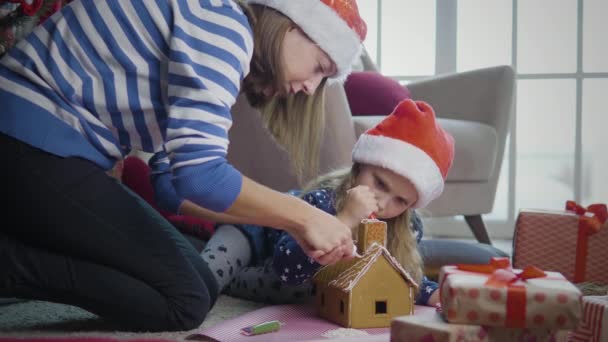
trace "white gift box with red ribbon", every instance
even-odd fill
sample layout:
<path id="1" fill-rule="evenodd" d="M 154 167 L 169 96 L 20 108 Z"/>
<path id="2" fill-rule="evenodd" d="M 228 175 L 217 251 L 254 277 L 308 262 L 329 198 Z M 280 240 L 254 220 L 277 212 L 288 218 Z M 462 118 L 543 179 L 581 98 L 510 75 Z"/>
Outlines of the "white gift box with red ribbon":
<path id="1" fill-rule="evenodd" d="M 581 300 L 582 294 L 579 289 L 559 273 L 544 271 L 532 266 L 522 270 L 512 269 L 508 258 L 493 258 L 488 265 L 451 265 L 442 267 L 440 271 L 440 297 L 443 315 L 447 321 L 451 323 L 474 324 L 515 328 L 535 328 L 568 329 L 576 326 L 581 316 Z"/>

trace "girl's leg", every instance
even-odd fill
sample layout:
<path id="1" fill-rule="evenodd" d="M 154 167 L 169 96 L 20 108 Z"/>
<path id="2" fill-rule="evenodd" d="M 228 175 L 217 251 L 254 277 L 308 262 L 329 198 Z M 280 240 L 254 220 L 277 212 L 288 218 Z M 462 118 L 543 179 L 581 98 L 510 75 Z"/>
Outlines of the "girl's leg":
<path id="1" fill-rule="evenodd" d="M 207 243 L 201 254 L 202 259 L 208 264 L 209 268 L 212 272 L 218 285 L 218 291 L 221 292 L 241 269 L 250 263 L 252 250 L 250 242 L 242 231 L 233 225 L 226 224 L 218 227 L 215 232 Z"/>
<path id="2" fill-rule="evenodd" d="M 0 174 L 4 184 L 1 190 L 8 205 L 2 207 L 3 218 L 16 223 L 12 225 L 3 224 L 0 231 L 0 295 L 60 302 L 77 306 L 109 319 L 129 324 L 130 329 L 155 331 L 192 329 L 200 325 L 213 303 L 217 289 L 213 275 L 189 243 L 172 226 L 144 201 L 110 177 L 93 163 L 79 158 L 59 158 L 0 134 L 0 154 L 4 159 Z"/>
<path id="3" fill-rule="evenodd" d="M 272 260 L 268 259 L 262 266 L 250 266 L 251 257 L 253 253 L 251 243 L 242 230 L 232 225 L 226 224 L 218 227 L 201 254 L 202 258 L 207 262 L 216 279 L 220 292 L 236 297 L 249 300 L 276 304 L 283 303 L 294 303 L 307 301 L 312 289 L 311 285 L 291 286 L 283 285 L 272 269 L 271 264 Z"/>
<path id="4" fill-rule="evenodd" d="M 231 296 L 248 300 L 273 304 L 281 304 L 304 303 L 312 301 L 312 286 L 311 282 L 296 286 L 292 286 L 283 284 L 272 268 L 272 260 L 268 259 L 260 266 L 243 267 L 233 278 L 228 287 L 225 288 L 224 293 Z"/>

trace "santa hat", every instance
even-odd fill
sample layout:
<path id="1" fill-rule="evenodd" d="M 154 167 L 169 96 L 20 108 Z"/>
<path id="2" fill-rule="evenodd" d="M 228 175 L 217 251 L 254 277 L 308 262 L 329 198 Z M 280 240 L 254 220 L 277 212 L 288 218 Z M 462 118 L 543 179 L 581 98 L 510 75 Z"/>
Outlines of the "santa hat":
<path id="1" fill-rule="evenodd" d="M 352 66 L 359 57 L 362 50 L 362 44 L 367 32 L 366 24 L 359 14 L 358 7 L 355 0 L 246 0 L 250 4 L 259 4 L 275 9 L 288 17 L 328 54 L 337 67 L 337 74 L 331 78 L 344 81 L 352 69 Z"/>
<path id="2" fill-rule="evenodd" d="M 355 145 L 352 154 L 353 161 L 383 167 L 407 178 L 418 191 L 418 201 L 411 207 L 416 208 L 425 207 L 443 192 L 444 183 L 454 158 L 454 140 L 452 136 L 440 127 L 435 118 L 435 114 L 431 106 L 422 101 L 404 100 L 397 105 L 391 114 L 374 127 L 362 134 Z"/>

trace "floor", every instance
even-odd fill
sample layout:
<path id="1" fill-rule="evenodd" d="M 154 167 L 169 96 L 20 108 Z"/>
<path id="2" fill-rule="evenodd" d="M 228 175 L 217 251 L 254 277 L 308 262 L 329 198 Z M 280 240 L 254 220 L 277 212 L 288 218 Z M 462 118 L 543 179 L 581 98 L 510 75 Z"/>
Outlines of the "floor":
<path id="1" fill-rule="evenodd" d="M 38 301 L 30 301 L 5 305 L 0 305 L 0 339 L 5 338 L 77 337 L 103 337 L 117 339 L 165 339 L 173 341 L 186 341 L 187 337 L 203 329 L 210 327 L 216 324 L 262 307 L 263 304 L 239 299 L 227 296 L 220 296 L 216 304 L 200 327 L 189 331 L 149 333 L 135 333 L 117 330 L 116 326 L 86 311 L 76 307 L 60 304 Z"/>

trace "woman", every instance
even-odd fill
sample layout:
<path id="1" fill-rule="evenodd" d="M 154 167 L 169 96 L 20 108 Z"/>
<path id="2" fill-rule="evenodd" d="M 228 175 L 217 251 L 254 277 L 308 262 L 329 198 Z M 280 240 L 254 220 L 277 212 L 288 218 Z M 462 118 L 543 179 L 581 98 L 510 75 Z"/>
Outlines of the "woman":
<path id="1" fill-rule="evenodd" d="M 18 223 L 0 229 L 0 296 L 40 299 L 79 306 L 101 316 L 124 324 L 127 329 L 155 331 L 191 329 L 201 324 L 218 295 L 217 284 L 207 266 L 183 237 L 149 205 L 105 173 L 133 149 L 156 153 L 156 174 L 170 173 L 171 181 L 155 191 L 167 195 L 166 206 L 176 211 L 207 210 L 239 221 L 285 229 L 301 243 L 308 255 L 323 265 L 351 256 L 353 246 L 348 227 L 330 215 L 288 195 L 273 191 L 244 177 L 226 162 L 227 132 L 231 124 L 230 110 L 242 82 L 250 100 L 267 114 L 268 124 L 277 136 L 291 137 L 289 131 L 279 132 L 292 122 L 290 107 L 304 103 L 312 108 L 318 100 L 304 101 L 297 94 L 313 95 L 326 78 L 344 79 L 358 53 L 366 31 L 353 0 L 251 0 L 249 5 L 229 0 L 119 1 L 75 0 L 44 22 L 0 60 L 0 102 L 4 105 L 0 117 L 0 149 L 5 160 L 0 175 L 7 181 L 3 191 L 10 205 L 2 207 L 6 217 Z M 288 32 L 274 31 L 269 17 L 278 13 L 293 21 Z"/>

